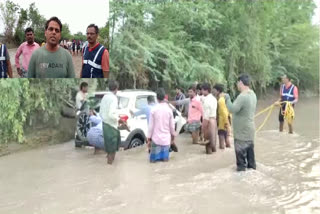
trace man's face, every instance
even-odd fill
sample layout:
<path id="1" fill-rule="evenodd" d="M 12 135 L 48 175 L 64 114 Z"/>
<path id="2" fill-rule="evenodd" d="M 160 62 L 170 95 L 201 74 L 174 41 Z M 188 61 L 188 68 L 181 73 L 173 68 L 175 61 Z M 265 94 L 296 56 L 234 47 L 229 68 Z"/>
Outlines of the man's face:
<path id="1" fill-rule="evenodd" d="M 205 96 L 207 96 L 209 93 L 209 91 L 207 90 L 201 89 L 201 94 Z"/>
<path id="2" fill-rule="evenodd" d="M 87 28 L 87 40 L 89 43 L 94 44 L 96 42 L 98 35 L 96 32 L 94 27 L 89 27 L 91 28 Z"/>
<path id="3" fill-rule="evenodd" d="M 241 88 L 243 84 L 241 80 L 237 81 L 237 87 L 238 91 L 241 91 Z"/>
<path id="4" fill-rule="evenodd" d="M 176 89 L 176 94 L 180 94 L 180 89 Z"/>
<path id="5" fill-rule="evenodd" d="M 28 44 L 33 44 L 34 42 L 34 34 L 31 30 L 30 32 L 28 32 L 25 34 L 26 40 Z"/>
<path id="6" fill-rule="evenodd" d="M 217 91 L 214 87 L 212 91 L 212 92 L 215 97 L 217 97 L 219 92 L 218 93 L 218 89 Z"/>
<path id="7" fill-rule="evenodd" d="M 50 21 L 47 30 L 45 32 L 46 42 L 51 45 L 54 46 L 59 44 L 59 40 L 61 39 L 61 31 L 60 27 L 58 23 L 54 21 Z"/>
<path id="8" fill-rule="evenodd" d="M 285 84 L 286 84 L 290 81 L 289 80 L 286 76 L 284 76 L 280 79 L 282 79 L 282 83 Z"/>
<path id="9" fill-rule="evenodd" d="M 195 96 L 195 92 L 191 89 L 189 89 L 188 92 L 188 94 L 191 99 Z"/>
<path id="10" fill-rule="evenodd" d="M 82 90 L 83 93 L 87 93 L 88 91 L 88 87 L 83 87 Z"/>

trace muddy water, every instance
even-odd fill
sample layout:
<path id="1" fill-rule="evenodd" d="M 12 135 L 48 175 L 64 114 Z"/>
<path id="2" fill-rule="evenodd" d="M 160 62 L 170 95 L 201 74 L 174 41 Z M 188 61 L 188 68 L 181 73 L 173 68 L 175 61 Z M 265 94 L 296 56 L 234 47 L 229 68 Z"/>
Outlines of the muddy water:
<path id="1" fill-rule="evenodd" d="M 179 148 L 179 153 L 172 154 L 171 159 L 168 163 L 148 164 L 146 148 L 139 148 L 129 151 L 122 151 L 118 153 L 114 166 L 107 166 L 105 155 L 93 155 L 92 149 L 74 149 L 72 142 L 16 154 L 0 158 L 0 213 L 11 214 L 52 214 L 62 213 L 66 214 L 131 213 L 135 214 L 166 213 L 171 214 L 184 213 L 188 214 L 237 213 L 289 213 L 320 213 L 320 177 L 319 100 L 305 99 L 296 107 L 297 120 L 296 118 L 295 134 L 277 133 L 276 111 L 272 116 L 273 121 L 269 121 L 264 130 L 257 134 L 255 147 L 258 170 L 239 173 L 235 172 L 235 157 L 233 148 L 218 152 L 209 156 L 205 155 L 203 146 L 191 145 L 190 135 L 182 134 L 177 140 Z"/>

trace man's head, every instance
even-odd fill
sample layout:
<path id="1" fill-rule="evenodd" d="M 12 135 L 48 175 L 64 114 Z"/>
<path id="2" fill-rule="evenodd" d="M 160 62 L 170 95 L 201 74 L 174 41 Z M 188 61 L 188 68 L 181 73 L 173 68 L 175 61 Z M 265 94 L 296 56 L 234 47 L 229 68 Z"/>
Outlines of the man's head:
<path id="1" fill-rule="evenodd" d="M 176 86 L 176 94 L 180 94 L 182 91 L 180 87 L 178 86 Z"/>
<path id="2" fill-rule="evenodd" d="M 213 88 L 213 89 L 212 93 L 215 94 L 213 95 L 217 97 L 219 94 L 224 92 L 224 85 L 220 84 L 215 84 Z"/>
<path id="3" fill-rule="evenodd" d="M 163 88 L 159 88 L 156 93 L 157 94 L 157 98 L 160 102 L 164 100 L 165 98 L 165 94 L 166 96 L 165 91 Z"/>
<path id="4" fill-rule="evenodd" d="M 80 85 L 80 89 L 83 93 L 87 93 L 88 91 L 88 83 L 86 82 L 82 82 Z"/>
<path id="5" fill-rule="evenodd" d="M 119 87 L 119 86 L 118 82 L 114 80 L 110 80 L 108 84 L 108 87 L 110 91 L 116 93 Z"/>
<path id="6" fill-rule="evenodd" d="M 195 86 L 191 86 L 191 88 L 190 86 L 188 90 L 188 94 L 191 100 L 192 99 L 196 96 L 197 91 L 196 93 L 197 89 Z"/>
<path id="7" fill-rule="evenodd" d="M 196 85 L 196 94 L 201 95 L 202 95 L 201 88 L 202 85 L 199 83 Z"/>
<path id="8" fill-rule="evenodd" d="M 156 103 L 155 102 L 154 96 L 151 96 L 151 95 L 147 97 L 147 100 L 148 104 Z"/>
<path id="9" fill-rule="evenodd" d="M 211 94 L 211 85 L 208 83 L 204 83 L 203 85 L 202 83 L 201 90 L 202 95 L 207 96 L 210 92 Z"/>
<path id="10" fill-rule="evenodd" d="M 237 87 L 239 91 L 243 91 L 245 89 L 249 87 L 250 83 L 250 78 L 248 74 L 241 74 L 238 78 Z"/>
<path id="11" fill-rule="evenodd" d="M 25 37 L 28 44 L 30 44 L 30 45 L 34 43 L 34 32 L 32 28 L 31 27 L 27 27 L 29 28 L 26 28 L 25 33 Z"/>
<path id="12" fill-rule="evenodd" d="M 287 77 L 289 76 L 285 74 L 281 76 L 282 83 L 285 84 L 289 83 L 291 81 L 290 77 Z"/>
<path id="13" fill-rule="evenodd" d="M 90 24 L 87 28 L 87 41 L 91 44 L 95 44 L 97 40 L 99 32 L 99 30 L 98 26 L 94 24 Z"/>
<path id="14" fill-rule="evenodd" d="M 59 43 L 59 41 L 61 38 L 62 24 L 60 20 L 56 17 L 52 17 L 46 22 L 45 29 L 45 35 L 47 44 L 51 45 L 52 46 L 57 46 Z"/>

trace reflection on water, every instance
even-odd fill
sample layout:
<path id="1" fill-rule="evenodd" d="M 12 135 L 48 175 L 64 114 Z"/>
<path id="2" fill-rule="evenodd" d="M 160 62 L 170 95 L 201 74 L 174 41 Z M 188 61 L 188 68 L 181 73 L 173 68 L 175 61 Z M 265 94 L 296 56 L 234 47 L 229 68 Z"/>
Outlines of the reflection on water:
<path id="1" fill-rule="evenodd" d="M 302 107 L 297 106 L 297 117 L 296 134 L 279 133 L 276 129 L 278 121 L 270 122 L 264 131 L 257 134 L 255 146 L 257 165 L 257 171 L 253 170 L 239 173 L 235 172 L 235 157 L 233 148 L 218 152 L 209 156 L 204 154 L 204 147 L 191 144 L 190 135 L 182 134 L 178 139 L 179 153 L 172 154 L 171 159 L 168 163 L 149 164 L 147 160 L 147 153 L 145 148 L 139 148 L 129 151 L 122 151 L 117 155 L 115 165 L 107 167 L 104 155 L 94 156 L 92 149 L 73 149 L 73 142 L 7 156 L 0 159 L 0 213 L 29 213 L 68 213 L 72 214 L 95 213 L 138 213 L 142 214 L 159 213 L 184 213 L 188 214 L 211 213 L 320 213 L 320 153 L 319 122 L 314 119 L 319 117 L 319 107 L 316 101 L 305 101 L 314 106 L 313 111 L 306 111 L 304 116 L 299 115 Z M 308 110 L 309 106 L 303 106 Z"/>

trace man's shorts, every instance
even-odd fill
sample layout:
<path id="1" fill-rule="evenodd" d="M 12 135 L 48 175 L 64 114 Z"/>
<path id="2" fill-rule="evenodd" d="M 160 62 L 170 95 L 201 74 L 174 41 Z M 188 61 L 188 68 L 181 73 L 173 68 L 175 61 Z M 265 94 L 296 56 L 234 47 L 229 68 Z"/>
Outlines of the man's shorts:
<path id="1" fill-rule="evenodd" d="M 191 132 L 195 132 L 200 130 L 201 126 L 201 125 L 200 121 L 196 121 L 196 122 L 187 123 L 184 128 L 186 130 L 184 131 Z"/>

